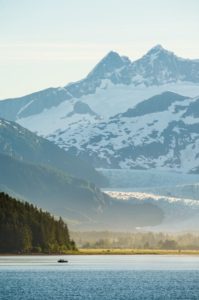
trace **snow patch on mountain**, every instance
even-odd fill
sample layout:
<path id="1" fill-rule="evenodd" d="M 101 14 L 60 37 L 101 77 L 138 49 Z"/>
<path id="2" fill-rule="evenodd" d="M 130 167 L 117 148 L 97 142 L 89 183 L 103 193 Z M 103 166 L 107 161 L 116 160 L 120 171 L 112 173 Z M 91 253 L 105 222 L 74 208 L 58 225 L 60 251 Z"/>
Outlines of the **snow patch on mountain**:
<path id="1" fill-rule="evenodd" d="M 91 109 L 87 102 L 81 101 L 74 99 L 61 103 L 58 107 L 54 107 L 46 110 L 41 114 L 18 120 L 21 125 L 32 130 L 54 142 L 61 147 L 72 152 L 73 154 L 82 156 L 82 158 L 92 161 L 96 167 L 121 168 L 143 168 L 147 169 L 152 168 L 189 172 L 197 166 L 199 166 L 199 157 L 198 153 L 199 139 L 199 132 L 198 128 L 199 118 L 193 116 L 191 112 L 196 110 L 189 108 L 198 104 L 198 97 L 194 98 L 187 98 L 171 92 L 166 92 L 162 94 L 140 102 L 136 105 L 132 105 L 126 112 L 117 114 L 114 116 L 108 117 L 99 113 L 96 107 Z M 73 109 L 80 104 L 82 109 L 81 114 Z M 103 109 L 111 113 L 113 109 L 110 109 L 104 104 Z"/>
<path id="2" fill-rule="evenodd" d="M 194 230 L 194 232 L 199 225 L 198 213 L 199 215 L 199 201 L 195 200 L 161 196 L 153 194 L 134 192 L 107 191 L 105 192 L 116 199 L 127 201 L 134 203 L 147 203 L 154 204 L 161 208 L 164 214 L 164 218 L 162 223 L 158 226 L 143 228 L 144 230 L 165 231 L 171 231 Z"/>

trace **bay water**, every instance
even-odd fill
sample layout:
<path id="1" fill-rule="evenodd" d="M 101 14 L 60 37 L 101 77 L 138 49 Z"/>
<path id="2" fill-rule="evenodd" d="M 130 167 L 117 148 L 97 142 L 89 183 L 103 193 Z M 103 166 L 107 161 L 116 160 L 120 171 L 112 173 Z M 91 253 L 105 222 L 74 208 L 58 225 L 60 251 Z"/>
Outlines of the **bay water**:
<path id="1" fill-rule="evenodd" d="M 0 299 L 3 300 L 54 300 L 58 299 L 77 300 L 128 300 L 132 299 L 147 300 L 157 299 L 188 300 L 199 299 L 199 256 L 170 255 L 79 255 L 77 256 L 0 256 Z M 69 263 L 61 264 L 57 262 L 59 258 L 67 259 Z"/>

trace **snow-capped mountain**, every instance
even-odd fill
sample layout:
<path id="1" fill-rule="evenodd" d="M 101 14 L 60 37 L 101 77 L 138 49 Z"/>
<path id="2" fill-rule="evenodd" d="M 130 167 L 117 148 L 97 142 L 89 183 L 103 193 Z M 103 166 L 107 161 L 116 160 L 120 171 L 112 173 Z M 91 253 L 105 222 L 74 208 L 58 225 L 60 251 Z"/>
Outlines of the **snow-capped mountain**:
<path id="1" fill-rule="evenodd" d="M 108 108 L 118 107 L 109 113 L 109 115 L 124 111 L 134 103 L 134 97 L 139 101 L 164 91 L 168 90 L 191 96 L 195 96 L 199 94 L 199 60 L 184 59 L 177 56 L 173 53 L 164 49 L 161 45 L 157 45 L 136 61 L 132 61 L 128 58 L 112 51 L 107 54 L 94 68 L 85 78 L 77 82 L 71 83 L 63 87 L 51 88 L 41 91 L 19 98 L 5 100 L 0 102 L 0 116 L 11 120 L 15 120 L 39 114 L 52 108 L 59 107 L 61 103 L 70 102 L 69 100 L 79 100 L 87 103 L 95 111 L 100 114 L 105 113 L 104 104 L 110 103 Z"/>
<path id="2" fill-rule="evenodd" d="M 44 127 L 39 131 L 40 121 L 37 117 L 28 119 L 30 123 L 22 123 L 28 121 L 23 119 L 19 122 L 24 126 L 33 127 L 49 139 L 70 152 L 88 161 L 92 162 L 95 167 L 112 168 L 124 168 L 147 169 L 153 168 L 167 170 L 172 170 L 186 172 L 194 172 L 199 165 L 199 97 L 189 98 L 170 92 L 165 93 L 152 97 L 139 103 L 134 107 L 123 113 L 118 114 L 105 120 L 101 120 L 100 117 L 92 113 L 80 114 L 73 114 L 71 123 L 67 123 L 69 112 L 60 120 L 55 120 L 53 126 L 57 126 L 57 130 L 50 134 L 46 130 L 48 124 L 49 116 L 48 112 L 46 117 L 43 113 L 43 121 Z M 55 113 L 52 112 L 51 119 Z"/>
<path id="3" fill-rule="evenodd" d="M 69 84 L 61 88 L 52 88 L 16 99 L 11 99 L 0 101 L 0 116 L 10 120 L 14 120 L 23 126 L 47 138 L 72 153 L 93 163 L 95 167 L 116 168 L 146 168 L 171 169 L 188 172 L 195 170 L 199 165 L 199 155 L 198 146 L 199 128 L 197 111 L 199 99 L 199 60 L 182 59 L 159 45 L 150 50 L 140 59 L 133 61 L 126 57 L 113 52 L 108 53 L 83 80 Z"/>
<path id="4" fill-rule="evenodd" d="M 178 57 L 173 53 L 164 49 L 161 45 L 157 45 L 157 46 L 153 48 L 145 55 L 142 58 L 131 64 L 130 71 L 132 82 L 138 85 L 141 84 L 145 84 L 146 86 L 157 85 L 161 85 L 167 83 L 174 83 L 180 81 L 186 82 L 191 82 L 198 83 L 199 79 L 198 60 L 193 60 L 183 59 Z"/>

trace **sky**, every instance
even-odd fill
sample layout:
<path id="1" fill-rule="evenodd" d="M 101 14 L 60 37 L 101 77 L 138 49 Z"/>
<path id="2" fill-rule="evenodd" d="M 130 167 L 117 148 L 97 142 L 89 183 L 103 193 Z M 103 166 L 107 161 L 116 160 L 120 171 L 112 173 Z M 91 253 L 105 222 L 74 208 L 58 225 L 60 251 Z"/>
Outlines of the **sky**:
<path id="1" fill-rule="evenodd" d="M 165 48 L 174 52 L 179 56 L 187 58 L 199 58 L 199 40 L 198 36 L 199 24 L 198 14 L 199 10 L 199 0 L 193 0 L 63 0 L 0 0 L 0 99 L 22 96 L 49 87 L 63 86 L 70 82 L 82 79 L 109 51 L 113 50 L 134 60 L 140 57 L 156 44 L 160 44 Z"/>

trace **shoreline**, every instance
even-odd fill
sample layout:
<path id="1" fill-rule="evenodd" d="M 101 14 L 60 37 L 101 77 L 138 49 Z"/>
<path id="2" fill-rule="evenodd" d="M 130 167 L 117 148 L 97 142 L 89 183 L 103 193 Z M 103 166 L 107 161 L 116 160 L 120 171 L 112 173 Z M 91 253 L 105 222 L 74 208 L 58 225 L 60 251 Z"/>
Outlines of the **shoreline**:
<path id="1" fill-rule="evenodd" d="M 199 255 L 199 250 L 166 250 L 148 249 L 79 249 L 79 254 L 86 255 Z"/>
<path id="2" fill-rule="evenodd" d="M 77 250 L 79 251 L 70 251 L 63 253 L 0 253 L 0 256 L 55 256 L 76 255 L 74 256 L 83 255 L 132 255 L 183 255 L 199 255 L 199 250 L 169 250 L 149 249 L 92 249 L 94 248 L 88 249 L 83 249 L 81 248 Z"/>

